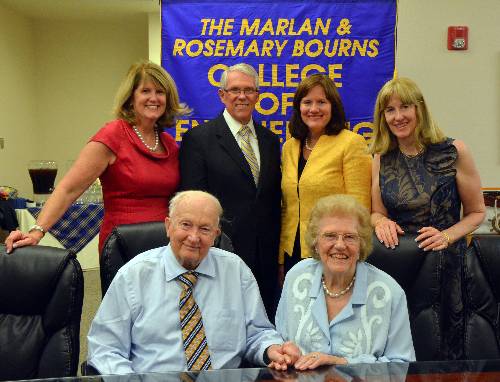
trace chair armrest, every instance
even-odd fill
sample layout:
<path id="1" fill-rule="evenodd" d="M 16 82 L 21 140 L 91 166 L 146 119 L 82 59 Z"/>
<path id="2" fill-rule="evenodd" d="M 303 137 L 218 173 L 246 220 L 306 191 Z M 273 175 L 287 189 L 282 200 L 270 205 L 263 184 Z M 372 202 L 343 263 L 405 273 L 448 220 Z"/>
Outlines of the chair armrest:
<path id="1" fill-rule="evenodd" d="M 82 376 L 91 376 L 100 375 L 100 373 L 92 366 L 87 363 L 87 361 L 83 361 L 81 365 L 80 371 Z"/>

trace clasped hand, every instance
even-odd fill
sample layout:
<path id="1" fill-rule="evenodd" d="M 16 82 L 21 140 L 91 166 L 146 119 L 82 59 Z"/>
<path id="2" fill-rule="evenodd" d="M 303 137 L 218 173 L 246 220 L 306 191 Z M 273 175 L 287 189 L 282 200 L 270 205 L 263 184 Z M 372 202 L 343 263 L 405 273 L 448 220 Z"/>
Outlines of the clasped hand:
<path id="1" fill-rule="evenodd" d="M 293 364 L 296 370 L 302 371 L 305 370 L 311 370 L 324 365 L 332 365 L 347 364 L 347 360 L 344 358 L 324 353 L 318 352 L 312 352 L 305 355 L 300 355 Z M 285 369 L 279 369 L 275 363 L 271 362 L 270 367 L 279 370 L 287 370 Z"/>
<path id="2" fill-rule="evenodd" d="M 301 356 L 302 355 L 300 349 L 293 342 L 289 341 L 279 345 L 271 345 L 267 350 L 267 354 L 271 362 L 267 366 L 274 369 L 279 370 L 287 370 L 288 367 L 294 365 Z"/>
<path id="3" fill-rule="evenodd" d="M 314 369 L 320 366 L 325 365 L 332 365 L 347 364 L 347 360 L 344 358 L 324 353 L 318 352 L 311 352 L 311 353 L 301 356 L 294 366 L 298 370 L 303 370 Z"/>

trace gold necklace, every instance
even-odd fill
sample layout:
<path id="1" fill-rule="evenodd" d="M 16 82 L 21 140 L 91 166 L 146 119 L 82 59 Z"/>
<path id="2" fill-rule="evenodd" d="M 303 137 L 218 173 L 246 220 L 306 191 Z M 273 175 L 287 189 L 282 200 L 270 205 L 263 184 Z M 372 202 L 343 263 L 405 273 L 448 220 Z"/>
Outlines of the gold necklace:
<path id="1" fill-rule="evenodd" d="M 322 286 L 325 292 L 329 297 L 333 298 L 337 298 L 342 296 L 348 292 L 352 287 L 354 284 L 356 278 L 355 274 L 348 286 L 344 289 L 338 292 L 332 292 L 327 288 L 323 275 L 321 282 L 322 282 Z"/>
<path id="2" fill-rule="evenodd" d="M 415 154 L 411 154 L 405 153 L 399 146 L 399 151 L 407 158 L 411 159 L 412 158 L 418 157 L 419 155 L 423 153 L 424 149 L 423 147 Z"/>

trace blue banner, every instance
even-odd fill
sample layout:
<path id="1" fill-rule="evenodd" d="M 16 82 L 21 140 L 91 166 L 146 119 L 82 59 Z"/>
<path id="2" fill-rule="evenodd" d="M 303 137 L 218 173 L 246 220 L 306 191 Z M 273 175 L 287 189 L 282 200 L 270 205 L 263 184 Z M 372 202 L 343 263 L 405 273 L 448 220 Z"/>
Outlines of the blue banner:
<path id="1" fill-rule="evenodd" d="M 259 74 L 260 84 L 260 95 L 253 118 L 282 137 L 282 142 L 286 139 L 287 123 L 291 115 L 293 95 L 301 79 L 316 72 L 328 74 L 338 87 L 351 129 L 369 139 L 372 131 L 372 114 L 377 93 L 383 84 L 392 77 L 395 65 L 396 0 L 306 1 L 298 0 L 250 1 L 196 1 L 162 0 L 162 65 L 173 77 L 178 87 L 180 98 L 193 109 L 193 115 L 178 120 L 175 127 L 167 130 L 179 141 L 185 131 L 217 116 L 224 108 L 217 94 L 221 74 L 226 67 L 241 62 L 252 64 Z"/>

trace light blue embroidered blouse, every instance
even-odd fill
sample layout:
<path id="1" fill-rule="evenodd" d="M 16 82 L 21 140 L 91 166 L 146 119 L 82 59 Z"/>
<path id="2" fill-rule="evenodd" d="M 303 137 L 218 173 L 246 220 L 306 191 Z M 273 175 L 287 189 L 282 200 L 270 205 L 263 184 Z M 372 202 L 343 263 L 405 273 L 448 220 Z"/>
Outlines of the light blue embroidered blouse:
<path id="1" fill-rule="evenodd" d="M 352 295 L 348 303 L 330 323 L 328 319 L 324 292 L 321 285 L 321 278 L 323 270 L 322 262 L 312 259 L 305 259 L 296 264 L 287 274 L 276 316 L 276 327 L 284 339 L 295 342 L 305 354 L 316 351 L 345 358 L 350 363 L 365 363 L 398 361 L 403 362 L 416 361 L 411 334 L 405 293 L 392 277 L 375 267 L 364 262 L 358 262 L 356 270 L 356 278 Z"/>

